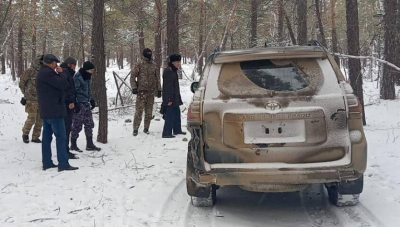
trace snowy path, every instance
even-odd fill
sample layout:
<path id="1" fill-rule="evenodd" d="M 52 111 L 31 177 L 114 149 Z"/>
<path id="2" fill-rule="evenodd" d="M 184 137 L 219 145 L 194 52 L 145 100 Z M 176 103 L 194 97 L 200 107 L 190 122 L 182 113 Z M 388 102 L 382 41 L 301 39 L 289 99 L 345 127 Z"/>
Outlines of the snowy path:
<path id="1" fill-rule="evenodd" d="M 190 198 L 186 193 L 185 172 L 187 143 L 183 136 L 170 140 L 161 139 L 163 121 L 152 121 L 151 135 L 140 134 L 135 139 L 132 135 L 132 123 L 125 123 L 125 119 L 132 119 L 132 109 L 109 112 L 109 144 L 100 145 L 103 149 L 100 153 L 83 152 L 78 160 L 71 160 L 71 164 L 81 167 L 79 171 L 59 173 L 55 170 L 41 171 L 40 144 L 23 144 L 21 140 L 21 128 L 26 116 L 22 107 L 19 103 L 20 93 L 15 83 L 11 82 L 9 76 L 0 75 L 0 227 L 29 226 L 86 226 L 179 227 L 226 227 L 245 226 L 254 227 L 269 226 L 284 227 L 288 226 L 319 227 L 400 227 L 400 179 L 399 172 L 400 102 L 396 101 L 377 103 L 366 108 L 368 125 L 365 129 L 369 145 L 368 169 L 365 175 L 365 186 L 358 207 L 337 208 L 329 204 L 325 189 L 319 185 L 314 185 L 304 192 L 290 193 L 254 193 L 241 190 L 236 187 L 221 188 L 217 191 L 218 201 L 214 208 L 196 208 L 191 205 Z M 185 82 L 182 86 L 185 102 L 190 101 L 189 83 Z M 365 92 L 372 97 L 377 94 L 377 90 L 367 83 Z M 110 79 L 108 86 L 111 98 L 116 95 Z M 83 135 L 78 141 L 78 145 L 83 148 L 85 144 Z"/>

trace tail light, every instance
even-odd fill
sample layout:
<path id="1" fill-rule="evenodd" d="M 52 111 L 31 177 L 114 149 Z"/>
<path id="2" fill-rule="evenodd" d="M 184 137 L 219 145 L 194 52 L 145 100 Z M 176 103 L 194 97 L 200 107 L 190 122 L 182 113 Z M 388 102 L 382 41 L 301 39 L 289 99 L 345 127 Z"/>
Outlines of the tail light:
<path id="1" fill-rule="evenodd" d="M 348 107 L 350 113 L 362 113 L 362 107 L 361 102 L 357 96 L 353 94 L 348 94 L 346 95 Z"/>
<path id="2" fill-rule="evenodd" d="M 187 120 L 188 124 L 201 124 L 201 91 L 196 91 L 194 95 L 193 100 L 189 107 L 187 115 Z"/>

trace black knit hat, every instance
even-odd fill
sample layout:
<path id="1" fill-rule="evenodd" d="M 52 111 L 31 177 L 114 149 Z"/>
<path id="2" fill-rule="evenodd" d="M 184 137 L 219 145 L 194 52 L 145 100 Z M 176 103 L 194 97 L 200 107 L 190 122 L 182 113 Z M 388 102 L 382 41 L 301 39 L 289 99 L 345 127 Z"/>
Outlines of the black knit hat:
<path id="1" fill-rule="evenodd" d="M 44 62 L 49 64 L 55 62 L 59 63 L 60 62 L 57 57 L 52 54 L 46 54 L 45 56 L 44 54 L 43 61 Z"/>
<path id="2" fill-rule="evenodd" d="M 175 54 L 172 55 L 171 54 L 169 58 L 171 63 L 177 61 L 181 61 L 181 55 Z"/>
<path id="3" fill-rule="evenodd" d="M 71 64 L 76 65 L 77 64 L 77 60 L 72 57 L 67 57 L 69 58 L 65 59 L 64 63 L 67 64 Z"/>
<path id="4" fill-rule="evenodd" d="M 95 67 L 90 61 L 86 61 L 85 63 L 84 61 L 83 68 L 84 70 L 88 70 L 96 68 Z"/>

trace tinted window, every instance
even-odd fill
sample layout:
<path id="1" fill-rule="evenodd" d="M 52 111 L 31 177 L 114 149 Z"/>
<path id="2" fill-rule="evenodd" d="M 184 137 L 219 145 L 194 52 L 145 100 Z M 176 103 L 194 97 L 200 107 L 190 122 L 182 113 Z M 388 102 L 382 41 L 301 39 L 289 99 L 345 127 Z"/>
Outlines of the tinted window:
<path id="1" fill-rule="evenodd" d="M 255 84 L 260 87 L 268 90 L 279 91 L 296 91 L 308 87 L 308 84 L 304 78 L 304 74 L 295 64 L 291 63 L 287 65 L 277 65 L 273 64 L 270 60 L 256 60 L 254 61 L 241 62 L 240 66 L 243 72 L 247 77 L 251 81 Z"/>

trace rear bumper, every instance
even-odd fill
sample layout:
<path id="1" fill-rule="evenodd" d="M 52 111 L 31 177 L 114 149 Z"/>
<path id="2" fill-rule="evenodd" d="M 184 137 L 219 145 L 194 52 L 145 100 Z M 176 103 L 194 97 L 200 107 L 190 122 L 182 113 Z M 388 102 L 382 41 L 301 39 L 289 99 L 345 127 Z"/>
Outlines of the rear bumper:
<path id="1" fill-rule="evenodd" d="M 225 171 L 222 169 L 214 169 L 206 174 L 200 174 L 198 183 L 206 185 L 214 184 L 222 186 L 233 185 L 243 185 L 266 184 L 303 184 L 326 183 L 339 182 L 355 180 L 361 177 L 362 173 L 357 172 L 352 169 L 316 169 L 312 170 L 288 169 L 263 170 L 257 169 L 259 170 L 242 169 L 234 171 Z"/>

